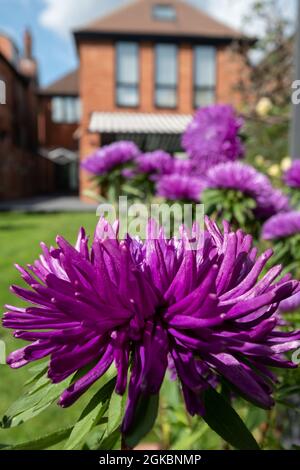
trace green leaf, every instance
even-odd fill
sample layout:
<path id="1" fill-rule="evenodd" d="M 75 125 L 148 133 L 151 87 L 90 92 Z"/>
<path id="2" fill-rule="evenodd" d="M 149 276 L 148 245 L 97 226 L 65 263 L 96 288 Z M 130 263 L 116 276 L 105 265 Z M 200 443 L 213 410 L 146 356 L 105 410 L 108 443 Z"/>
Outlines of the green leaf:
<path id="1" fill-rule="evenodd" d="M 107 433 L 110 434 L 118 428 L 120 428 L 120 425 L 123 418 L 125 403 L 126 398 L 125 395 L 121 396 L 113 392 L 111 396 L 108 411 L 108 418 Z"/>
<path id="2" fill-rule="evenodd" d="M 26 381 L 24 385 L 27 386 L 31 384 L 41 378 L 46 372 L 48 368 L 48 362 L 42 362 L 44 363 L 37 364 L 32 367 L 29 369 L 28 370 L 31 375 L 32 373 L 32 377 Z"/>
<path id="3" fill-rule="evenodd" d="M 208 425 L 221 437 L 227 442 L 235 448 L 239 450 L 258 450 L 260 449 L 254 438 L 237 413 L 223 397 L 212 388 L 210 388 L 204 392 L 204 396 L 205 414 L 203 418 Z"/>
<path id="4" fill-rule="evenodd" d="M 205 433 L 209 430 L 209 428 L 204 422 L 200 429 L 199 429 L 195 431 L 190 429 L 190 428 L 185 429 L 183 435 L 179 437 L 172 446 L 170 450 L 184 450 L 191 449 L 193 445 L 197 444 L 198 442 L 198 447 L 200 447 L 200 445 L 201 439 Z"/>
<path id="5" fill-rule="evenodd" d="M 133 448 L 140 442 L 142 438 L 150 432 L 155 422 L 158 413 L 159 399 L 159 395 L 141 395 L 141 396 L 137 405 L 133 422 L 129 430 L 124 436 L 125 443 L 128 447 Z"/>
<path id="6" fill-rule="evenodd" d="M 64 440 L 69 436 L 72 429 L 72 425 L 71 427 L 66 428 L 44 436 L 37 439 L 14 445 L 5 447 L 5 450 L 44 450 L 55 445 L 56 444 Z"/>
<path id="7" fill-rule="evenodd" d="M 104 439 L 101 442 L 96 448 L 93 448 L 93 450 L 119 450 L 121 447 L 121 434 L 119 429 L 118 429 L 114 431 Z"/>
<path id="8" fill-rule="evenodd" d="M 101 380 L 102 386 L 92 398 L 85 408 L 78 421 L 75 425 L 69 438 L 65 446 L 65 450 L 72 450 L 80 447 L 88 433 L 99 423 L 99 421 L 107 410 L 108 406 L 108 400 L 112 393 L 115 386 L 116 378 L 105 377 Z"/>
<path id="9" fill-rule="evenodd" d="M 70 378 L 67 379 L 59 384 L 52 384 L 46 376 L 41 376 L 34 384 L 32 388 L 9 407 L 2 420 L 1 427 L 8 428 L 17 426 L 31 419 L 39 414 L 46 409 L 57 400 L 65 388 L 67 388 L 70 382 Z"/>

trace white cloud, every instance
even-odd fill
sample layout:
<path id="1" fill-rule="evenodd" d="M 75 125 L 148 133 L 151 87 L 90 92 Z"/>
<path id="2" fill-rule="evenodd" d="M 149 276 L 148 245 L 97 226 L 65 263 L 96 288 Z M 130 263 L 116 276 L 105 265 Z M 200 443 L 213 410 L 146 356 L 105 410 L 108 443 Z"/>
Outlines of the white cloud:
<path id="1" fill-rule="evenodd" d="M 44 0 L 44 8 L 41 13 L 39 20 L 43 26 L 63 35 L 67 34 L 71 30 L 107 13 L 115 8 L 122 6 L 131 1 L 129 0 L 75 0 Z M 250 11 L 255 0 L 186 0 L 187 2 L 204 9 L 218 19 L 236 28 L 242 28 L 242 26 L 246 26 L 245 30 L 254 35 L 259 32 L 259 25 L 253 29 L 253 24 L 250 30 L 247 31 L 247 25 L 243 24 L 243 19 L 246 13 Z M 285 11 L 292 18 L 295 14 L 295 0 L 281 0 L 284 4 Z"/>
<path id="2" fill-rule="evenodd" d="M 44 8 L 41 13 L 39 19 L 41 25 L 62 35 L 68 34 L 71 30 L 97 18 L 109 12 L 109 11 L 126 3 L 124 0 L 73 0 L 44 0 Z"/>

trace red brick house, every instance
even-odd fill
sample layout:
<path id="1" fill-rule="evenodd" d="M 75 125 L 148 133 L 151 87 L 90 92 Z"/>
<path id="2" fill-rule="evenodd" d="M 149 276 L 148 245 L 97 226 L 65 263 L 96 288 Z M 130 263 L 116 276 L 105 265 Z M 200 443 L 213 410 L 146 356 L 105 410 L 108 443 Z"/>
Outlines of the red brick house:
<path id="1" fill-rule="evenodd" d="M 236 41 L 249 41 L 237 31 L 219 22 L 197 9 L 180 0 L 139 0 L 126 5 L 113 13 L 74 32 L 79 58 L 79 89 L 82 111 L 80 126 L 80 155 L 81 161 L 98 146 L 124 138 L 135 140 L 143 150 L 150 150 L 157 146 L 172 151 L 180 150 L 180 135 L 197 107 L 217 102 L 228 102 L 238 106 L 241 98 L 235 88 L 241 76 L 247 69 L 240 56 L 233 52 L 232 44 Z M 84 198 L 84 192 L 89 186 L 88 175 L 80 171 L 80 193 Z"/>
<path id="2" fill-rule="evenodd" d="M 30 35 L 25 34 L 24 55 L 20 60 L 12 43 L 0 38 L 0 79 L 4 74 L 7 85 L 7 106 L 0 105 L 0 176 L 2 180 L 0 187 L 0 197 L 18 197 L 49 191 L 79 192 L 82 198 L 89 187 L 89 176 L 79 169 L 79 163 L 97 147 L 121 139 L 135 140 L 142 150 L 151 150 L 159 147 L 172 152 L 180 151 L 180 136 L 197 107 L 217 102 L 225 102 L 239 106 L 242 98 L 236 89 L 242 75 L 247 74 L 247 67 L 232 46 L 237 41 L 250 42 L 237 31 L 215 20 L 199 10 L 180 0 L 135 0 L 112 13 L 74 32 L 79 61 L 79 68 L 37 92 L 36 64 L 32 56 Z"/>
<path id="3" fill-rule="evenodd" d="M 11 39 L 4 34 L 0 34 L 0 79 L 2 95 L 0 105 L 0 200 L 4 200 L 30 196 L 52 190 L 52 177 L 51 173 L 52 167 L 47 160 L 40 158 L 37 151 L 38 147 L 37 132 L 37 111 L 38 107 L 37 88 L 37 66 L 32 56 L 30 32 L 26 31 L 24 37 L 24 54 L 20 57 L 18 50 Z"/>
<path id="4" fill-rule="evenodd" d="M 79 89 L 78 70 L 69 73 L 49 86 L 39 91 L 39 114 L 38 118 L 39 138 L 39 150 L 40 154 L 47 158 L 55 164 L 54 168 L 55 174 L 55 186 L 57 191 L 62 192 L 78 192 L 78 164 L 79 160 L 78 145 L 78 129 L 80 121 L 80 110 Z"/>

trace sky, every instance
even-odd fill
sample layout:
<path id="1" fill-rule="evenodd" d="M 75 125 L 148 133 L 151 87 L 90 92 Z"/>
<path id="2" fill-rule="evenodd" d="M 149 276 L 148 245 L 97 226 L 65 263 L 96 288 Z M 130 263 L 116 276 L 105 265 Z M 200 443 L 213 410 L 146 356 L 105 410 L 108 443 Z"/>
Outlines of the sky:
<path id="1" fill-rule="evenodd" d="M 39 65 L 39 76 L 41 85 L 47 85 L 69 71 L 75 68 L 77 64 L 76 50 L 71 31 L 108 13 L 118 7 L 130 2 L 130 0 L 0 0 L 0 30 L 10 35 L 14 40 L 20 49 L 22 49 L 22 38 L 25 28 L 31 28 L 34 40 L 34 53 Z M 241 29 L 245 27 L 243 19 L 255 0 L 184 0 L 197 7 L 201 8 L 215 17 L 231 26 Z M 291 18 L 295 17 L 295 6 L 296 0 L 284 0 L 284 6 L 287 13 Z M 251 34 L 257 34 L 252 29 Z"/>

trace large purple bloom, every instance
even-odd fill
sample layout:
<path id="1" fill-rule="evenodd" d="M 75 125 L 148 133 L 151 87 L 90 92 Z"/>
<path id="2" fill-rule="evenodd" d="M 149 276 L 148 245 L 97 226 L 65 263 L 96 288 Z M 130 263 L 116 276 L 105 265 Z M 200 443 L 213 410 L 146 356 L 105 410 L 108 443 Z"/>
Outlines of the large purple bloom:
<path id="1" fill-rule="evenodd" d="M 158 179 L 156 186 L 156 194 L 165 198 L 169 200 L 176 200 L 200 202 L 200 196 L 204 187 L 204 182 L 199 178 L 177 173 L 174 173 L 170 175 L 165 175 Z"/>
<path id="2" fill-rule="evenodd" d="M 265 222 L 262 231 L 262 238 L 268 240 L 286 238 L 296 234 L 300 232 L 300 211 L 291 211 L 289 212 L 275 215 Z"/>
<path id="3" fill-rule="evenodd" d="M 97 151 L 87 158 L 81 163 L 81 167 L 85 170 L 92 174 L 97 175 L 103 175 L 109 172 L 115 168 L 123 165 L 135 159 L 140 153 L 139 149 L 133 142 L 127 141 L 120 141 L 115 143 L 102 147 L 96 150 Z"/>
<path id="4" fill-rule="evenodd" d="M 278 265 L 261 277 L 261 273 L 272 254 L 271 249 L 257 258 L 257 251 L 252 245 L 252 238 L 241 231 L 232 232 L 224 222 L 224 233 L 207 218 L 203 244 L 193 251 L 188 242 L 188 234 L 183 230 L 181 239 L 166 240 L 161 230 L 156 237 L 149 237 L 144 243 L 129 237 L 124 241 L 119 241 L 114 229 L 101 218 L 90 249 L 86 235 L 81 229 L 75 248 L 61 237 L 57 238 L 58 247 L 49 249 L 42 245 L 43 255 L 27 270 L 17 267 L 30 289 L 13 286 L 11 291 L 31 304 L 28 308 L 9 307 L 3 321 L 5 327 L 15 329 L 15 336 L 32 344 L 10 354 L 8 361 L 11 367 L 16 368 L 50 355 L 48 375 L 54 383 L 59 382 L 88 364 L 91 369 L 64 391 L 60 399 L 61 406 L 71 406 L 114 362 L 117 373 L 116 391 L 121 395 L 125 392 L 129 374 L 128 399 L 123 426 L 124 432 L 129 428 L 140 395 L 158 394 L 171 356 L 181 383 L 188 411 L 191 415 L 204 413 L 201 393 L 210 386 L 211 374 L 225 377 L 244 397 L 262 407 L 268 408 L 273 405 L 272 392 L 275 378 L 269 367 L 295 367 L 284 357 L 285 352 L 300 346 L 300 332 L 283 332 L 279 330 L 276 312 L 279 303 L 298 291 L 300 285 L 287 276 L 277 281 L 281 269 Z M 154 225 L 150 223 L 149 232 L 155 234 Z"/>
<path id="5" fill-rule="evenodd" d="M 229 161 L 234 161 L 244 156 L 244 148 L 239 136 L 239 132 L 243 124 L 243 120 L 237 116 L 233 108 L 228 105 L 214 105 L 212 106 L 204 107 L 198 110 L 194 118 L 183 135 L 182 144 L 189 156 L 197 162 L 199 172 L 204 173 L 211 167 L 217 163 Z"/>
<path id="6" fill-rule="evenodd" d="M 295 160 L 292 165 L 290 169 L 285 173 L 284 178 L 285 183 L 289 186 L 293 188 L 300 188 L 300 160 Z"/>
<path id="7" fill-rule="evenodd" d="M 256 203 L 256 215 L 264 219 L 270 217 L 280 212 L 289 210 L 289 200 L 280 190 L 274 189 L 269 179 L 264 175 L 251 166 L 240 162 L 228 162 L 219 164 L 213 167 L 207 172 L 206 179 L 206 187 L 212 189 L 231 189 L 239 191 L 254 199 Z"/>

